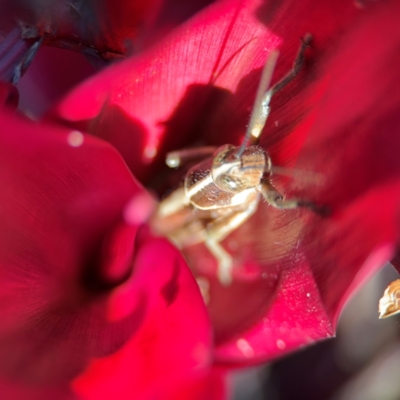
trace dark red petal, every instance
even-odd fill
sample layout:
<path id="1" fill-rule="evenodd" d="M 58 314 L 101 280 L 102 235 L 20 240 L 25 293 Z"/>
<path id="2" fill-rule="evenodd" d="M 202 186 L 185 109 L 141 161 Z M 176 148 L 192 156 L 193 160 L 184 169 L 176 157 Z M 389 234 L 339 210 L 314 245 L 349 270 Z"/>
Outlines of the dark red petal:
<path id="1" fill-rule="evenodd" d="M 167 33 L 176 26 L 214 0 L 196 0 L 188 2 L 184 0 L 154 0 L 150 1 L 138 0 L 103 0 L 103 4 L 99 6 L 96 1 L 92 3 L 97 6 L 97 13 L 99 20 L 99 35 L 96 39 L 97 47 L 103 46 L 123 54 L 135 52 L 147 47 Z"/>
<path id="2" fill-rule="evenodd" d="M 93 58 L 99 58 L 99 64 L 104 65 L 104 60 L 118 59 L 129 53 L 136 52 L 148 46 L 213 0 L 198 0 L 188 3 L 182 0 L 153 0 L 149 1 L 137 0 L 83 0 L 75 3 L 68 0 L 51 0 L 44 2 L 40 0 L 33 0 L 29 2 L 18 0 L 12 2 L 2 0 L 0 4 L 2 8 L 2 14 L 0 18 L 0 31 L 9 33 L 10 29 L 14 31 L 17 41 L 12 48 L 13 55 L 20 54 L 23 60 L 17 65 L 24 65 L 23 57 L 27 55 L 32 43 L 39 43 L 79 51 Z M 4 70 L 0 62 L 0 73 Z M 14 74 L 13 67 L 9 72 Z"/>
<path id="3" fill-rule="evenodd" d="M 2 14 L 0 18 L 0 27 L 14 25 L 20 36 L 32 40 L 43 40 L 48 43 L 66 48 L 77 49 L 92 55 L 100 55 L 104 58 L 110 58 L 119 57 L 127 51 L 127 40 L 137 39 L 140 31 L 149 25 L 160 4 L 160 0 L 146 1 L 137 0 L 133 1 L 119 0 L 112 1 L 104 0 L 97 1 L 85 0 L 75 3 L 65 0 L 52 0 L 44 2 L 39 0 L 34 0 L 27 2 L 17 0 L 13 2 L 2 2 Z"/>
<path id="4" fill-rule="evenodd" d="M 187 375 L 191 377 L 195 370 L 200 371 L 210 363 L 211 332 L 207 313 L 196 282 L 177 251 L 164 239 L 149 239 L 145 237 L 138 242 L 133 274 L 130 280 L 116 290 L 111 298 L 109 314 L 111 318 L 123 318 L 125 313 L 130 313 L 140 291 L 149 299 L 147 318 L 140 328 L 120 350 L 104 358 L 93 359 L 87 371 L 75 381 L 74 388 L 82 399 L 131 398 L 145 398 L 150 393 L 158 396 L 162 393 L 169 399 L 169 390 L 180 391 L 172 382 L 183 384 L 181 377 Z M 162 392 L 164 387 L 167 393 Z M 193 384 L 197 384 L 197 379 Z M 202 372 L 198 375 L 203 376 Z"/>
<path id="5" fill-rule="evenodd" d="M 57 101 L 76 85 L 94 73 L 94 69 L 82 54 L 50 47 L 43 46 L 38 52 L 26 73 L 17 84 L 20 95 L 19 109 L 31 116 L 39 117 L 49 110 Z"/>
<path id="6" fill-rule="evenodd" d="M 5 82 L 0 82 L 0 104 L 1 106 L 5 106 L 10 108 L 10 110 L 14 110 L 18 105 L 19 94 L 18 91 L 15 86 L 9 83 Z"/>
<path id="7" fill-rule="evenodd" d="M 80 371 L 90 355 L 108 354 L 121 346 L 135 330 L 145 315 L 145 296 L 137 296 L 135 309 L 117 322 L 108 321 L 106 314 L 107 295 L 114 286 L 125 279 L 131 268 L 132 249 L 139 221 L 129 224 L 121 234 L 118 227 L 128 224 L 122 220 L 122 210 L 129 201 L 145 194 L 144 190 L 136 183 L 118 154 L 109 145 L 80 132 L 61 129 L 55 126 L 26 122 L 1 113 L 0 174 L 1 178 L 0 197 L 0 271 L 1 275 L 0 306 L 1 321 L 0 332 L 0 369 L 2 376 L 15 380 L 41 384 L 64 381 Z M 118 247 L 108 238 L 119 235 Z"/>
<path id="8" fill-rule="evenodd" d="M 0 18 L 0 80 L 13 83 L 13 84 L 17 83 L 22 75 L 33 59 L 39 47 L 39 39 L 24 38 L 21 27 L 17 24 L 11 16 L 4 21 L 4 14 Z M 4 13 L 4 9 L 1 11 Z"/>

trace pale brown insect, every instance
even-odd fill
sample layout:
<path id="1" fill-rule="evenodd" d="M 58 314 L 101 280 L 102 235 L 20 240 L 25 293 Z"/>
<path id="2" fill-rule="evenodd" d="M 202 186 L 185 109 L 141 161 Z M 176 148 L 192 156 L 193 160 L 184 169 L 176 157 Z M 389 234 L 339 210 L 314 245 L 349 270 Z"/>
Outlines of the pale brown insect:
<path id="1" fill-rule="evenodd" d="M 168 154 L 165 160 L 168 166 L 176 168 L 191 160 L 205 158 L 205 160 L 191 168 L 185 176 L 184 185 L 162 200 L 151 222 L 153 229 L 158 233 L 166 236 L 180 248 L 203 242 L 218 262 L 218 276 L 221 283 L 227 285 L 231 282 L 233 261 L 231 256 L 220 243 L 252 215 L 256 212 L 261 197 L 272 206 L 281 209 L 291 209 L 299 207 L 306 207 L 318 212 L 318 208 L 310 201 L 291 199 L 287 200 L 275 189 L 270 180 L 273 170 L 271 159 L 264 149 L 257 145 L 270 111 L 270 102 L 273 95 L 291 81 L 298 73 L 304 61 L 304 54 L 311 41 L 311 35 L 306 35 L 303 39 L 292 70 L 268 90 L 278 55 L 277 51 L 271 52 L 264 68 L 244 141 L 240 147 L 228 144 L 218 148 L 205 147 L 175 151 Z"/>
<path id="2" fill-rule="evenodd" d="M 390 283 L 386 289 L 382 297 L 379 301 L 379 318 L 381 319 L 389 317 L 396 314 L 400 313 L 400 278 Z"/>

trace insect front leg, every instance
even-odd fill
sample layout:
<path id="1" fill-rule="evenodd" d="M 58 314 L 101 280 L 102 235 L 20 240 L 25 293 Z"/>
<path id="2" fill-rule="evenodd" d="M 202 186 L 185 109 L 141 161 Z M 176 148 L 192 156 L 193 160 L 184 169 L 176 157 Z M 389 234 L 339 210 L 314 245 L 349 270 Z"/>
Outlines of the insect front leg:
<path id="1" fill-rule="evenodd" d="M 279 81 L 270 88 L 266 94 L 266 97 L 270 99 L 272 95 L 279 91 L 294 79 L 298 74 L 302 68 L 304 64 L 305 54 L 306 48 L 310 47 L 312 39 L 312 35 L 308 33 L 301 40 L 301 44 L 291 70 Z"/>
<path id="2" fill-rule="evenodd" d="M 216 148 L 215 146 L 205 146 L 201 147 L 185 149 L 174 151 L 167 153 L 166 158 L 166 164 L 171 168 L 177 168 L 188 163 L 206 158 L 210 156 L 215 152 Z"/>
<path id="3" fill-rule="evenodd" d="M 209 250 L 214 256 L 218 263 L 218 278 L 221 284 L 228 286 L 232 280 L 232 273 L 233 261 L 231 256 L 223 247 L 220 242 L 224 240 L 227 236 L 245 222 L 257 209 L 258 199 L 251 204 L 250 203 L 246 209 L 238 211 L 234 211 L 230 214 L 218 218 L 207 225 L 205 235 L 206 235 L 205 244 Z"/>
<path id="4" fill-rule="evenodd" d="M 156 211 L 149 222 L 153 230 L 156 234 L 170 237 L 172 233 L 180 229 L 193 219 L 193 211 L 188 198 L 183 187 L 180 187 L 174 191 L 168 196 L 161 201 Z"/>
<path id="5" fill-rule="evenodd" d="M 312 211 L 318 214 L 325 215 L 329 214 L 329 210 L 325 207 L 318 206 L 318 205 L 310 201 L 302 199 L 292 199 L 286 200 L 276 189 L 267 178 L 263 178 L 260 186 L 262 195 L 267 202 L 274 207 L 280 209 L 293 209 L 301 207 L 310 209 Z"/>
<path id="6" fill-rule="evenodd" d="M 279 81 L 273 85 L 270 89 L 266 90 L 271 80 L 273 71 L 275 66 L 278 55 L 277 51 L 271 52 L 263 70 L 259 87 L 257 93 L 255 102 L 244 141 L 236 157 L 240 157 L 246 147 L 252 144 L 257 144 L 270 112 L 270 103 L 273 95 L 284 87 L 296 77 L 300 71 L 304 63 L 306 49 L 310 46 L 312 38 L 312 34 L 306 34 L 301 41 L 302 42 L 296 58 L 290 71 Z"/>

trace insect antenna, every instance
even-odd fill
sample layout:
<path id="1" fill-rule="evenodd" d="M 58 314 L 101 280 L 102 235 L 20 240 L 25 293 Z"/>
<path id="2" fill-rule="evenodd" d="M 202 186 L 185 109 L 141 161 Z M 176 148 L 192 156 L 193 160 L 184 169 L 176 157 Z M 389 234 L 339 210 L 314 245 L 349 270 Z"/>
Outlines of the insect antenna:
<path id="1" fill-rule="evenodd" d="M 270 111 L 270 106 L 269 106 L 272 95 L 272 90 L 267 90 L 270 84 L 279 53 L 277 50 L 272 50 L 263 69 L 261 78 L 256 97 L 250 118 L 249 124 L 247 128 L 246 134 L 241 146 L 236 154 L 236 158 L 240 158 L 246 148 L 250 145 L 258 142 L 258 139 L 264 127 Z"/>
<path id="2" fill-rule="evenodd" d="M 239 159 L 247 147 L 252 144 L 256 144 L 263 129 L 270 112 L 270 102 L 273 95 L 284 87 L 295 78 L 301 69 L 304 63 L 304 56 L 306 48 L 310 46 L 312 39 L 312 35 L 308 33 L 301 39 L 302 43 L 292 68 L 283 78 L 267 90 L 270 84 L 272 76 L 277 60 L 279 53 L 277 50 L 273 50 L 270 54 L 263 70 L 255 101 L 251 115 L 249 124 L 247 128 L 246 134 L 242 144 L 235 156 Z"/>

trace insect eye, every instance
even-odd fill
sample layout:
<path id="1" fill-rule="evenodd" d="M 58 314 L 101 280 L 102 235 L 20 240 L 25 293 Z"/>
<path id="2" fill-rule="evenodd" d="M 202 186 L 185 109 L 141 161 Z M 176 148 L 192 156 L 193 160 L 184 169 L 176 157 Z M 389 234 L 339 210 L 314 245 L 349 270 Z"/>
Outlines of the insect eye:
<path id="1" fill-rule="evenodd" d="M 218 186 L 224 190 L 235 193 L 239 192 L 244 189 L 243 188 L 243 183 L 240 179 L 227 174 L 223 174 L 218 178 L 216 182 Z"/>
<path id="2" fill-rule="evenodd" d="M 222 178 L 223 183 L 228 186 L 232 189 L 236 189 L 237 187 L 237 182 L 233 179 L 227 175 L 223 175 Z"/>
<path id="3" fill-rule="evenodd" d="M 223 164 L 227 156 L 227 153 L 225 152 L 220 152 L 214 159 L 214 164 L 220 165 Z"/>
<path id="4" fill-rule="evenodd" d="M 235 147 L 231 145 L 224 145 L 217 149 L 217 150 L 214 154 L 213 162 L 214 166 L 218 166 L 226 163 L 226 162 L 230 155 L 234 154 Z"/>

